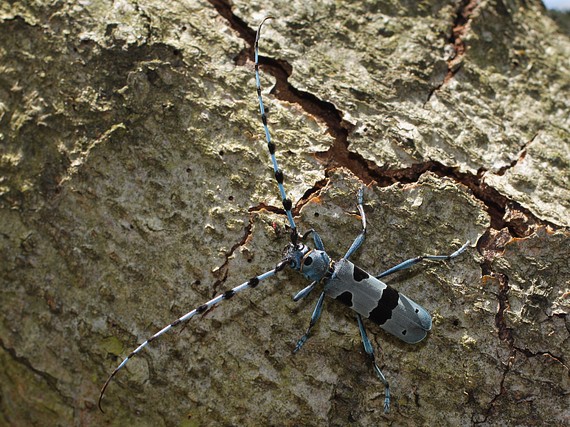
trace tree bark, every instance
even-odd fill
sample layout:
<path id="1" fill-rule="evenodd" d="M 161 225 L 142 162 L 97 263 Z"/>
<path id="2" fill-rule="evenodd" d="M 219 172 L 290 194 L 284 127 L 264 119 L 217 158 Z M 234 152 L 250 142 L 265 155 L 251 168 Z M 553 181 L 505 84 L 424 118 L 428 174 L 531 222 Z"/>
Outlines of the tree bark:
<path id="1" fill-rule="evenodd" d="M 125 2 L 5 2 L 0 5 L 0 206 L 1 236 L 0 425 L 341 425 L 568 425 L 570 421 L 570 317 L 570 42 L 567 32 L 547 14 L 540 1 L 370 2 L 268 2 L 259 10 L 245 1 Z M 364 353 L 353 311 L 331 300 L 301 352 L 290 353 L 307 326 L 318 292 L 296 304 L 290 297 L 308 284 L 301 275 L 288 269 L 157 339 L 129 362 L 112 381 L 103 400 L 104 415 L 97 408 L 100 387 L 125 356 L 162 327 L 216 295 L 276 266 L 289 239 L 260 121 L 254 81 L 253 48 L 256 25 L 269 14 L 260 39 L 261 84 L 277 155 L 300 232 L 315 228 L 332 258 L 340 259 L 360 230 L 355 192 L 365 183 L 366 242 L 351 260 L 372 275 L 420 254 L 449 254 L 470 239 L 469 251 L 452 261 L 424 263 L 385 279 L 388 283 L 427 309 L 433 315 L 433 329 L 423 342 L 410 346 L 366 322 L 379 363 L 392 388 L 392 413 L 383 414 L 384 391 Z"/>

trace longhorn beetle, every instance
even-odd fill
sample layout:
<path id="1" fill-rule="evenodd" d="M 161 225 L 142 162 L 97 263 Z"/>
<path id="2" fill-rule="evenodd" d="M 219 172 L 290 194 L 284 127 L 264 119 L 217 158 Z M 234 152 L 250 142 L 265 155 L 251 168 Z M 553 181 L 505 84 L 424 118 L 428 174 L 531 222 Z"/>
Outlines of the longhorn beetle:
<path id="1" fill-rule="evenodd" d="M 362 229 L 342 259 L 334 262 L 326 252 L 320 236 L 313 228 L 301 235 L 298 231 L 292 213 L 292 202 L 287 196 L 283 185 L 284 175 L 277 162 L 275 155 L 276 147 L 271 138 L 261 92 L 259 69 L 259 39 L 261 29 L 265 21 L 272 17 L 266 17 L 259 25 L 256 33 L 254 49 L 255 65 L 255 78 L 261 118 L 275 177 L 290 228 L 290 240 L 285 249 L 283 259 L 271 270 L 252 278 L 240 285 L 219 295 L 189 312 L 163 328 L 141 344 L 125 358 L 107 379 L 101 390 L 98 403 L 99 408 L 102 412 L 101 402 L 105 391 L 114 376 L 125 366 L 128 361 L 150 343 L 171 329 L 186 322 L 195 316 L 204 313 L 221 302 L 248 288 L 255 288 L 264 280 L 289 267 L 303 274 L 311 283 L 292 298 L 296 302 L 308 296 L 318 286 L 322 289 L 314 309 L 306 332 L 298 341 L 293 352 L 299 351 L 308 338 L 312 329 L 321 315 L 325 296 L 332 297 L 354 310 L 364 349 L 373 366 L 375 372 L 385 388 L 384 412 L 388 414 L 390 406 L 390 386 L 375 360 L 374 351 L 363 324 L 362 317 L 367 318 L 403 341 L 412 344 L 421 341 L 432 327 L 431 315 L 422 307 L 404 295 L 384 283 L 380 279 L 400 270 L 406 269 L 425 260 L 439 261 L 452 259 L 464 252 L 470 243 L 469 241 L 450 255 L 424 255 L 409 259 L 375 276 L 369 274 L 352 263 L 349 258 L 364 242 L 366 231 L 366 217 L 363 208 L 363 186 L 357 193 L 357 206 L 361 219 Z M 315 248 L 310 248 L 304 242 L 311 236 Z"/>

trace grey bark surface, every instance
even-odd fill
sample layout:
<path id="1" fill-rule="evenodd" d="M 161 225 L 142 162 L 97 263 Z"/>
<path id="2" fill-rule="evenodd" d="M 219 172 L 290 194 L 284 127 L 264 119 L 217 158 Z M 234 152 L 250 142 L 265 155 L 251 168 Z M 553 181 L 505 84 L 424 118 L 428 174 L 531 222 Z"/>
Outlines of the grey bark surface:
<path id="1" fill-rule="evenodd" d="M 202 1 L 24 2 L 14 1 L 0 3 L 0 361 L 0 425 L 141 425 L 192 426 L 215 425 L 570 425 L 570 38 L 537 1 L 387 2 L 264 2 L 260 9 L 247 2 Z M 341 257 L 360 230 L 356 199 L 357 188 L 366 183 L 365 206 L 369 227 L 365 244 L 352 259 L 360 268 L 376 274 L 410 257 L 428 253 L 451 253 L 469 238 L 471 249 L 451 262 L 422 264 L 385 280 L 433 314 L 434 329 L 422 343 L 408 346 L 367 322 L 379 363 L 392 386 L 392 413 L 383 414 L 383 390 L 364 354 L 353 312 L 328 299 L 321 320 L 299 354 L 290 353 L 307 326 L 316 295 L 295 304 L 290 297 L 307 284 L 300 275 L 287 270 L 159 339 L 132 360 L 110 385 L 100 414 L 96 405 L 100 389 L 108 375 L 131 350 L 162 327 L 210 298 L 276 266 L 289 239 L 257 109 L 252 50 L 256 25 L 267 15 L 273 16 L 264 29 L 260 47 L 263 92 L 287 190 L 301 231 L 316 228 L 333 258 Z"/>

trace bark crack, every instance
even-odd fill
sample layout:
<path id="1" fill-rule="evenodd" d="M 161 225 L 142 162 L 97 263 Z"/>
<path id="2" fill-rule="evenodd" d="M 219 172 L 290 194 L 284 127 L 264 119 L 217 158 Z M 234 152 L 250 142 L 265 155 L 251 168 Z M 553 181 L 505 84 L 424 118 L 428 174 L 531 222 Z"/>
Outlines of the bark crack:
<path id="1" fill-rule="evenodd" d="M 234 243 L 228 251 L 224 255 L 224 262 L 218 267 L 214 270 L 214 274 L 219 277 L 212 285 L 212 289 L 211 298 L 212 298 L 219 294 L 218 289 L 223 286 L 228 277 L 229 263 L 230 259 L 238 248 L 242 247 L 251 239 L 253 226 L 253 218 L 251 214 L 249 215 L 248 224 L 244 228 L 244 233 L 242 237 L 238 242 Z"/>
<path id="2" fill-rule="evenodd" d="M 533 352 L 526 348 L 522 348 L 515 346 L 513 346 L 514 349 L 524 355 L 528 358 L 545 357 L 550 359 L 555 362 L 558 363 L 568 371 L 570 372 L 570 368 L 566 362 L 564 357 L 557 355 L 552 354 L 550 351 L 539 351 Z"/>
<path id="3" fill-rule="evenodd" d="M 487 421 L 492 415 L 497 402 L 507 391 L 504 384 L 507 376 L 510 371 L 512 366 L 514 362 L 514 350 L 509 356 L 507 360 L 499 386 L 499 393 L 494 396 L 489 403 L 486 411 L 482 420 L 481 421 L 473 420 L 473 424 L 482 424 L 487 423 Z"/>
<path id="4" fill-rule="evenodd" d="M 454 54 L 448 61 L 448 72 L 443 83 L 444 84 L 453 78 L 462 65 L 463 58 L 466 52 L 466 46 L 463 38 L 470 29 L 471 21 L 473 14 L 479 5 L 479 0 L 462 0 L 459 5 L 459 7 L 454 21 L 449 40 L 454 50 Z"/>
<path id="5" fill-rule="evenodd" d="M 366 184 L 373 182 L 381 186 L 387 186 L 396 183 L 413 183 L 418 181 L 422 174 L 430 171 L 440 177 L 450 178 L 467 187 L 477 199 L 484 203 L 491 218 L 491 228 L 498 231 L 506 227 L 513 237 L 525 237 L 533 233 L 537 225 L 549 226 L 554 229 L 560 228 L 549 222 L 539 219 L 526 208 L 483 182 L 484 175 L 487 171 L 482 168 L 475 174 L 459 171 L 457 167 L 448 166 L 436 161 L 427 161 L 411 165 L 410 167 L 398 169 L 385 169 L 366 159 L 360 154 L 349 151 L 348 138 L 354 127 L 343 119 L 343 114 L 332 103 L 318 98 L 314 94 L 296 89 L 287 81 L 292 72 L 292 66 L 283 60 L 260 56 L 259 61 L 261 66 L 277 80 L 271 92 L 278 99 L 299 105 L 302 109 L 325 124 L 329 135 L 333 136 L 333 144 L 327 151 L 316 154 L 317 159 L 323 163 L 327 177 L 335 167 L 343 167 L 348 169 Z M 463 38 L 469 28 L 469 24 L 473 14 L 479 4 L 478 0 L 465 0 L 460 3 L 456 16 L 450 40 L 453 44 L 456 53 L 450 63 L 448 78 L 452 78 L 456 71 L 452 65 L 460 63 L 466 49 Z M 253 46 L 256 33 L 242 19 L 234 15 L 230 4 L 222 0 L 209 1 L 250 46 L 236 56 L 236 63 L 241 64 L 253 59 Z M 295 208 L 295 215 L 309 199 L 312 193 L 318 193 L 327 183 L 320 181 L 307 191 Z M 525 157 L 527 146 L 535 140 L 536 135 L 522 147 L 518 156 L 510 165 L 498 171 L 498 175 L 503 174 Z M 280 209 L 261 206 L 273 212 L 282 213 Z"/>
<path id="6" fill-rule="evenodd" d="M 447 72 L 441 83 L 433 88 L 428 95 L 427 102 L 431 99 L 432 95 L 453 79 L 456 74 L 461 68 L 463 64 L 463 59 L 466 53 L 466 46 L 464 41 L 464 37 L 470 29 L 472 17 L 479 4 L 480 0 L 462 0 L 459 4 L 452 26 L 450 35 L 448 41 L 451 48 L 447 61 Z"/>
<path id="7" fill-rule="evenodd" d="M 539 133 L 538 131 L 533 137 L 522 146 L 518 153 L 516 158 L 512 160 L 510 164 L 502 167 L 496 172 L 496 175 L 503 176 L 507 170 L 514 168 L 517 164 L 525 158 L 527 153 L 527 149 L 530 144 L 534 142 Z"/>
<path id="8" fill-rule="evenodd" d="M 504 274 L 500 273 L 494 273 L 494 275 L 498 280 L 498 309 L 495 318 L 495 324 L 497 328 L 499 337 L 502 341 L 506 342 L 511 349 L 514 349 L 514 339 L 512 335 L 512 329 L 508 327 L 505 317 L 505 313 L 510 307 L 508 296 L 510 290 L 508 277 Z"/>
<path id="9" fill-rule="evenodd" d="M 293 216 L 298 216 L 303 207 L 313 199 L 318 197 L 323 189 L 327 186 L 330 181 L 327 175 L 325 178 L 316 182 L 308 189 L 305 192 L 296 203 L 292 210 Z M 285 215 L 285 210 L 281 207 L 272 206 L 262 202 L 249 208 L 247 212 L 255 212 L 266 211 L 280 215 Z"/>
<path id="10" fill-rule="evenodd" d="M 498 295 L 497 293 L 498 307 L 495 317 L 495 325 L 497 329 L 499 339 L 505 343 L 510 351 L 507 360 L 504 364 L 505 368 L 499 384 L 499 393 L 494 396 L 490 401 L 487 409 L 484 414 L 482 421 L 474 420 L 474 424 L 486 423 L 488 419 L 492 416 L 496 403 L 507 391 L 504 385 L 506 377 L 510 371 L 515 359 L 516 350 L 514 344 L 514 339 L 512 333 L 512 329 L 507 324 L 505 313 L 510 307 L 509 299 L 508 295 L 510 290 L 509 283 L 509 279 L 507 275 L 500 273 L 489 271 L 490 275 L 496 278 L 498 282 Z M 486 261 L 486 268 L 490 271 L 491 260 Z"/>
<path id="11" fill-rule="evenodd" d="M 63 395 L 57 386 L 58 379 L 47 373 L 33 366 L 32 364 L 26 357 L 20 356 L 16 353 L 16 350 L 12 348 L 7 346 L 0 337 L 0 346 L 5 352 L 9 354 L 11 358 L 23 366 L 28 370 L 44 379 L 50 389 L 54 390 L 69 406 L 73 403 L 67 396 Z"/>
<path id="12" fill-rule="evenodd" d="M 517 353 L 527 358 L 546 357 L 559 364 L 569 372 L 570 369 L 564 357 L 552 354 L 550 351 L 539 351 L 533 352 L 526 348 L 517 347 L 513 334 L 513 328 L 508 325 L 506 314 L 510 308 L 509 295 L 510 289 L 509 278 L 506 274 L 493 271 L 491 267 L 492 260 L 504 250 L 506 244 L 513 239 L 509 232 L 505 229 L 498 231 L 489 229 L 478 243 L 479 252 L 483 255 L 484 261 L 481 265 L 483 275 L 487 275 L 493 277 L 497 280 L 498 286 L 497 298 L 498 306 L 495 316 L 495 325 L 497 329 L 498 338 L 506 345 L 509 351 L 507 360 L 504 364 L 505 368 L 499 386 L 499 391 L 489 402 L 482 420 L 473 420 L 473 424 L 479 424 L 486 423 L 493 414 L 498 401 L 508 392 L 504 384 L 506 377 L 510 371 L 514 363 Z"/>

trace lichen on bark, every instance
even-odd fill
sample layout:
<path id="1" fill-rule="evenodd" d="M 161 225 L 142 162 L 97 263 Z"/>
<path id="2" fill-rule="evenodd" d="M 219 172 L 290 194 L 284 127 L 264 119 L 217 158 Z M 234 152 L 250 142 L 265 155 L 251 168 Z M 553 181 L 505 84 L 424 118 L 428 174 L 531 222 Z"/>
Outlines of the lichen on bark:
<path id="1" fill-rule="evenodd" d="M 537 1 L 365 2 L 346 4 L 280 1 L 264 3 L 260 9 L 249 2 L 195 1 L 168 3 L 149 0 L 109 2 L 5 2 L 0 5 L 0 218 L 1 228 L 0 423 L 10 425 L 379 425 L 433 425 L 444 419 L 450 424 L 517 425 L 568 425 L 569 377 L 570 117 L 570 39 Z M 292 356 L 293 345 L 307 326 L 314 298 L 295 304 L 290 297 L 307 283 L 288 270 L 147 347 L 109 386 L 102 415 L 96 407 L 99 390 L 108 375 L 126 354 L 164 325 L 217 294 L 275 266 L 288 239 L 271 169 L 256 104 L 252 48 L 256 25 L 267 15 L 275 16 L 265 26 L 260 46 L 263 93 L 286 185 L 300 230 L 317 229 L 332 257 L 341 257 L 361 228 L 355 204 L 357 189 L 365 183 L 365 208 L 369 226 L 366 243 L 352 260 L 371 274 L 423 253 L 450 253 L 469 238 L 473 246 L 461 257 L 446 263 L 426 263 L 389 279 L 389 283 L 431 311 L 435 326 L 426 341 L 409 346 L 368 325 L 381 366 L 392 385 L 393 407 L 390 415 L 382 413 L 383 391 L 364 355 L 353 313 L 331 300 L 304 350 Z"/>

